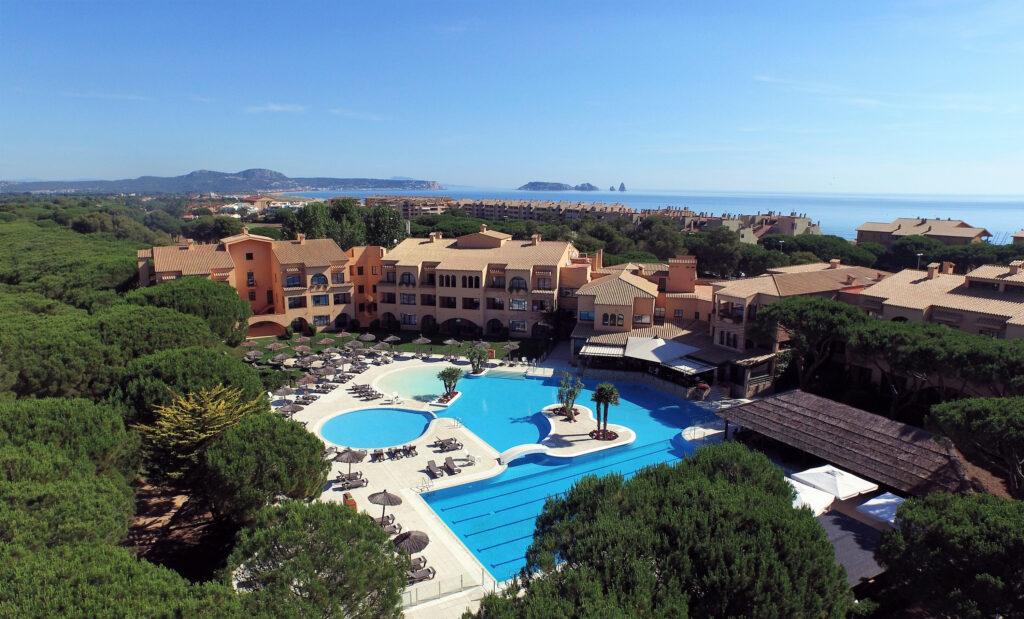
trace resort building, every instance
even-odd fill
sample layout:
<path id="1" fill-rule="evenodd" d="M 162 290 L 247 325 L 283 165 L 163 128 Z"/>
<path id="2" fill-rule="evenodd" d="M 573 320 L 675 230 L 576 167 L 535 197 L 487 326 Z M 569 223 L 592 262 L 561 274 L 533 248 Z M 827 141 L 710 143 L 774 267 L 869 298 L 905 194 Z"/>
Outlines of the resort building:
<path id="1" fill-rule="evenodd" d="M 636 209 L 620 204 L 587 203 L 581 202 L 484 199 L 462 199 L 458 200 L 448 197 L 414 196 L 382 196 L 369 196 L 364 201 L 367 207 L 382 205 L 397 209 L 406 219 L 423 215 L 437 215 L 451 210 L 460 209 L 472 217 L 487 219 L 538 219 L 546 215 L 564 219 L 575 219 L 587 214 L 600 220 L 621 217 L 635 219 L 638 215 Z"/>
<path id="2" fill-rule="evenodd" d="M 549 328 L 543 317 L 558 306 L 561 270 L 580 255 L 572 243 L 561 241 L 543 241 L 539 234 L 526 241 L 514 241 L 510 235 L 489 230 L 482 224 L 480 231 L 453 239 L 443 239 L 441 232 L 432 232 L 427 239 L 407 238 L 382 259 L 383 278 L 378 284 L 378 312 L 382 327 L 392 329 L 438 331 L 464 337 L 543 337 Z"/>
<path id="3" fill-rule="evenodd" d="M 868 222 L 857 228 L 857 243 L 874 242 L 888 247 L 897 240 L 909 236 L 924 236 L 939 241 L 947 245 L 963 245 L 980 242 L 992 235 L 984 228 L 975 228 L 960 220 L 915 218 L 899 218 L 890 223 Z"/>
<path id="4" fill-rule="evenodd" d="M 941 324 L 967 332 L 1003 339 L 1024 339 L 1024 261 L 1017 260 L 1008 266 L 996 265 L 981 266 L 963 275 L 953 274 L 953 262 L 929 264 L 926 271 L 906 269 L 844 300 L 860 307 L 875 317 L 887 320 L 929 322 Z"/>
<path id="5" fill-rule="evenodd" d="M 1020 230 L 1012 235 L 1012 244 L 1024 244 L 1024 230 Z"/>
<path id="6" fill-rule="evenodd" d="M 296 240 L 276 241 L 268 237 L 249 234 L 245 227 L 242 234 L 225 238 L 215 244 L 197 244 L 191 241 L 172 246 L 160 246 L 138 252 L 140 285 L 153 285 L 188 276 L 202 277 L 229 284 L 237 290 L 240 298 L 249 302 L 254 314 L 249 320 L 251 336 L 282 334 L 288 325 L 300 331 L 312 326 L 320 328 L 342 328 L 359 315 L 359 308 L 372 308 L 374 284 L 368 278 L 356 287 L 348 277 L 350 261 L 357 272 L 369 273 L 375 259 L 378 263 L 385 250 L 380 247 L 353 248 L 348 255 L 331 239 L 307 239 L 301 233 Z"/>

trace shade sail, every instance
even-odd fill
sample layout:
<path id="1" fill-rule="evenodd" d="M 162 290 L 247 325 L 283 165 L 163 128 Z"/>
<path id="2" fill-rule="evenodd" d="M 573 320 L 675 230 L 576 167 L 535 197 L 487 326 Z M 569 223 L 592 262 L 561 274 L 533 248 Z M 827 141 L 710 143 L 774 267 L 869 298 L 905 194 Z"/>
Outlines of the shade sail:
<path id="1" fill-rule="evenodd" d="M 879 520 L 894 524 L 897 509 L 904 500 L 903 498 L 888 492 L 886 492 L 865 502 L 856 508 L 859 511 Z"/>
<path id="2" fill-rule="evenodd" d="M 867 492 L 871 492 L 878 489 L 878 485 L 830 465 L 825 466 L 809 469 L 793 475 L 793 479 L 827 492 L 843 501 Z"/>
<path id="3" fill-rule="evenodd" d="M 674 341 L 655 338 L 628 337 L 626 343 L 624 356 L 643 360 L 662 363 L 682 357 L 698 350 L 697 348 L 679 343 Z"/>
<path id="4" fill-rule="evenodd" d="M 614 357 L 623 357 L 625 352 L 625 348 L 620 346 L 612 346 L 592 344 L 583 346 L 579 353 L 580 355 L 589 356 Z"/>
<path id="5" fill-rule="evenodd" d="M 785 479 L 794 489 L 796 493 L 793 503 L 793 508 L 808 507 L 816 517 L 827 511 L 836 498 L 833 495 L 817 488 L 810 486 L 790 478 Z"/>
<path id="6" fill-rule="evenodd" d="M 715 366 L 703 363 L 694 359 L 684 357 L 662 363 L 663 367 L 689 375 L 693 375 L 709 371 L 714 370 Z"/>

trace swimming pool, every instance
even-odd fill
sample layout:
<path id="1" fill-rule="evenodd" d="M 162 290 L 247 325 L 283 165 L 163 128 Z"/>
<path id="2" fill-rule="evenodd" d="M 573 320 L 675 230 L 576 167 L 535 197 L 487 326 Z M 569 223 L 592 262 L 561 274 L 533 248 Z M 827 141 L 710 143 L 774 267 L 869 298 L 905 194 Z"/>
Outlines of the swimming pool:
<path id="1" fill-rule="evenodd" d="M 655 389 L 632 383 L 619 382 L 620 405 L 611 408 L 608 422 L 627 426 L 636 432 L 636 442 L 593 454 L 571 458 L 559 458 L 538 454 L 513 461 L 503 473 L 491 479 L 424 494 L 423 498 L 498 581 L 507 580 L 525 565 L 525 551 L 532 541 L 535 520 L 547 497 L 564 492 L 583 475 L 616 472 L 629 476 L 644 466 L 681 459 L 693 451 L 693 446 L 678 438 L 681 430 L 709 417 L 709 413 L 691 403 L 671 397 Z M 464 395 L 447 409 L 438 411 L 438 416 L 460 418 L 466 427 L 489 443 L 499 452 L 518 444 L 535 442 L 547 433 L 547 422 L 538 411 L 557 400 L 557 378 L 521 377 L 517 379 L 485 377 L 463 379 L 458 385 Z M 598 381 L 586 381 L 578 401 L 591 407 L 590 398 Z"/>
<path id="2" fill-rule="evenodd" d="M 374 384 L 377 390 L 389 396 L 397 391 L 403 398 L 426 402 L 433 401 L 443 393 L 443 384 L 437 377 L 438 373 L 451 365 L 444 362 L 436 362 L 424 366 L 397 370 L 384 375 Z M 466 372 L 469 366 L 456 366 Z M 463 383 L 461 380 L 458 387 L 461 391 Z"/>
<path id="3" fill-rule="evenodd" d="M 362 449 L 380 448 L 407 444 L 420 437 L 434 417 L 431 413 L 391 408 L 373 408 L 353 411 L 336 416 L 330 419 L 321 427 L 320 432 L 323 438 L 335 444 Z"/>

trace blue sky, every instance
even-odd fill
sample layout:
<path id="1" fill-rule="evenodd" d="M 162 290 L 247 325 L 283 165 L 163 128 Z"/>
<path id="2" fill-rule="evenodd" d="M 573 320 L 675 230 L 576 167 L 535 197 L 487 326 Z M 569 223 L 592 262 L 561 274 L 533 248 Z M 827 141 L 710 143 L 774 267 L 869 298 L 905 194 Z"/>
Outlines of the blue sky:
<path id="1" fill-rule="evenodd" d="M 0 0 L 0 178 L 126 178 L 145 174 L 174 175 L 202 168 L 228 171 L 264 166 L 292 176 L 412 177 L 483 187 L 514 187 L 528 181 L 593 182 L 603 188 L 624 181 L 631 189 L 888 193 L 1024 194 L 1024 4 L 1017 2 L 407 2 L 64 2 Z"/>

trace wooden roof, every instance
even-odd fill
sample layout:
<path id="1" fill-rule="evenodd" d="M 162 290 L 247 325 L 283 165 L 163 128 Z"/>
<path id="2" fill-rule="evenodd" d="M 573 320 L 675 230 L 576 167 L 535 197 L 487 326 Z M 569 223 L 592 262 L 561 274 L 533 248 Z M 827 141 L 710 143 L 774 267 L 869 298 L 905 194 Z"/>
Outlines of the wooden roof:
<path id="1" fill-rule="evenodd" d="M 785 444 L 822 458 L 838 467 L 909 494 L 922 495 L 935 491 L 958 492 L 962 484 L 959 464 L 947 449 L 938 443 L 930 432 L 805 392 L 797 390 L 774 395 L 717 411 L 718 416 Z"/>

